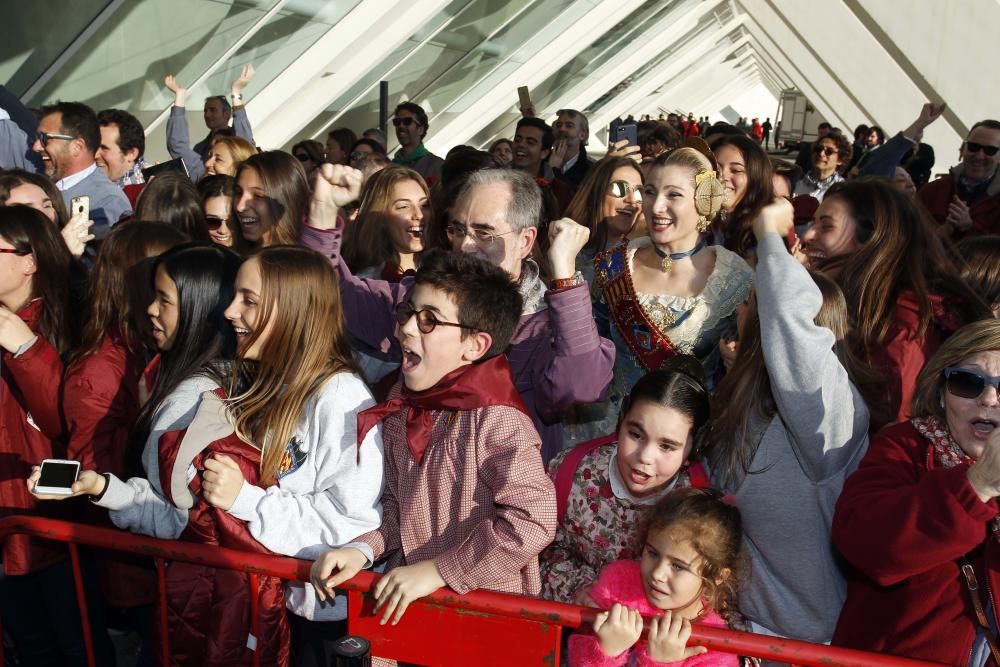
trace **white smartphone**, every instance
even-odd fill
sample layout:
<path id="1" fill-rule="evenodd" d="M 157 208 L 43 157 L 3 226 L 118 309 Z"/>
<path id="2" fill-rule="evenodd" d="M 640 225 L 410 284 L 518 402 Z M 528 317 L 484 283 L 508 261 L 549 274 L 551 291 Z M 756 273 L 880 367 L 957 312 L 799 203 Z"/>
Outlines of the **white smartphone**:
<path id="1" fill-rule="evenodd" d="M 70 217 L 79 217 L 85 220 L 89 219 L 90 200 L 89 196 L 83 195 L 71 199 L 71 206 Z"/>
<path id="2" fill-rule="evenodd" d="M 76 461 L 53 459 L 46 459 L 41 462 L 40 475 L 34 490 L 35 494 L 58 495 L 72 495 L 71 485 L 78 479 L 80 468 L 80 463 Z"/>

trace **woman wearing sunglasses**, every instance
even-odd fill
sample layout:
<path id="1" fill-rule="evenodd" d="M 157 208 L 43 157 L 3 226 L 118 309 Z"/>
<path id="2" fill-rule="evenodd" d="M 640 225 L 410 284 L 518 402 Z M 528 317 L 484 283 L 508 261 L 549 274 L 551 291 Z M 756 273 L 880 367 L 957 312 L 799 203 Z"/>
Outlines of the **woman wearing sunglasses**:
<path id="1" fill-rule="evenodd" d="M 205 176 L 198 182 L 197 189 L 201 200 L 201 204 L 208 230 L 209 238 L 215 243 L 222 246 L 231 248 L 239 246 L 239 226 L 235 224 L 232 209 L 232 203 L 235 187 L 235 180 L 232 176 L 220 175 Z"/>
<path id="2" fill-rule="evenodd" d="M 853 150 L 850 140 L 838 131 L 832 131 L 812 144 L 812 167 L 806 175 L 797 183 L 793 195 L 809 195 L 821 202 L 828 189 L 834 184 L 845 180 L 840 172 L 849 164 Z"/>
<path id="3" fill-rule="evenodd" d="M 849 581 L 848 596 L 832 643 L 838 645 L 954 665 L 982 666 L 1000 661 L 1000 648 L 996 643 L 997 610 L 993 591 L 1000 590 L 1000 526 L 998 522 L 1000 487 L 1000 320 L 991 319 L 972 323 L 952 335 L 933 356 L 919 376 L 910 420 L 884 430 L 873 440 L 857 471 L 848 479 L 837 504 L 833 525 L 834 543 L 855 569 Z"/>

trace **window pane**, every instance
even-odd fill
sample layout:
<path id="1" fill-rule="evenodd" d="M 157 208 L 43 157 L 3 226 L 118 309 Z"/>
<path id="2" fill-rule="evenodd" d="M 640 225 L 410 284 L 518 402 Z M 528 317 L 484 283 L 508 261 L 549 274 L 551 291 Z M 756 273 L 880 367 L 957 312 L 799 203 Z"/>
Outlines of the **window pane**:
<path id="1" fill-rule="evenodd" d="M 6 2 L 3 9 L 4 36 L 0 48 L 0 80 L 17 95 L 22 96 L 39 77 L 94 19 L 109 2 L 105 0 L 63 0 L 44 2 Z M 55 15 L 60 20 L 52 20 Z"/>

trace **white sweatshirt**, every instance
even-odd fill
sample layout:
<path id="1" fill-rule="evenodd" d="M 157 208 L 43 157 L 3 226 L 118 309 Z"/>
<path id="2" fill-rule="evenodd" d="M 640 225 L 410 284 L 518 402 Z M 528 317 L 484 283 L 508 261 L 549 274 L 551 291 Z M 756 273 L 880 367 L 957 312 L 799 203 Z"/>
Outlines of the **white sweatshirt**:
<path id="1" fill-rule="evenodd" d="M 366 384 L 355 374 L 339 373 L 330 378 L 305 405 L 303 416 L 289 445 L 292 460 L 299 463 L 280 477 L 276 485 L 264 489 L 245 482 L 229 513 L 247 523 L 251 535 L 272 552 L 304 559 L 314 559 L 324 551 L 342 545 L 380 525 L 383 476 L 383 449 L 380 429 L 372 429 L 362 445 L 359 463 L 356 430 L 356 413 L 375 404 Z M 165 431 L 185 428 L 195 416 L 202 392 L 217 388 L 204 378 L 192 378 L 180 384 L 157 413 L 143 459 L 149 480 L 132 478 L 127 483 L 110 476 L 108 489 L 98 504 L 112 510 L 113 523 L 130 531 L 175 540 L 185 528 L 188 513 L 167 502 L 159 485 L 158 440 Z M 346 600 L 340 595 L 333 604 L 319 604 L 311 585 L 291 581 L 285 593 L 289 610 L 310 620 L 339 620 L 346 617 Z"/>

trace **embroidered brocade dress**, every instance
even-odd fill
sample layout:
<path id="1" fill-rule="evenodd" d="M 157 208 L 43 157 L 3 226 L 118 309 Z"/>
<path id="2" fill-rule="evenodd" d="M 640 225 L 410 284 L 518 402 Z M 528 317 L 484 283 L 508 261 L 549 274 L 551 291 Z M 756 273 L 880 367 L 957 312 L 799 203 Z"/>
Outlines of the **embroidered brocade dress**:
<path id="1" fill-rule="evenodd" d="M 600 287 L 610 316 L 611 334 L 617 353 L 612 382 L 608 390 L 612 408 L 606 416 L 603 433 L 614 432 L 617 421 L 617 409 L 622 399 L 645 373 L 660 367 L 667 359 L 679 353 L 691 355 L 702 361 L 710 385 L 720 361 L 718 342 L 734 324 L 736 307 L 748 299 L 753 286 L 753 271 L 740 256 L 720 246 L 709 246 L 716 254 L 715 266 L 701 293 L 691 297 L 636 293 L 632 278 L 632 265 L 635 252 L 651 244 L 649 237 L 642 237 L 597 256 L 595 280 Z"/>

